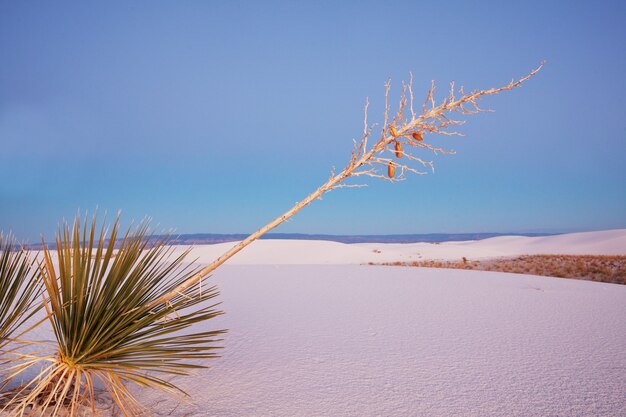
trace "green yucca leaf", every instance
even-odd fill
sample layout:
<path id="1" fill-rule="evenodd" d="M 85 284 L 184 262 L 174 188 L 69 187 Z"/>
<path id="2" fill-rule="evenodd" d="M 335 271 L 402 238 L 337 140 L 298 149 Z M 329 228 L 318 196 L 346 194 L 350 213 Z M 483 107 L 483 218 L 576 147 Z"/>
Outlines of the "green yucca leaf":
<path id="1" fill-rule="evenodd" d="M 103 226 L 98 232 L 96 218 L 83 224 L 77 215 L 71 228 L 68 224 L 62 225 L 56 239 L 56 254 L 45 246 L 40 267 L 47 297 L 45 306 L 58 346 L 53 365 L 40 374 L 21 403 L 38 402 L 41 408 L 60 402 L 70 405 L 70 415 L 82 401 L 93 401 L 93 383 L 98 380 L 107 389 L 124 415 L 135 416 L 142 408 L 124 385 L 129 382 L 160 389 L 170 393 L 183 392 L 158 374 L 185 375 L 195 368 L 206 367 L 205 359 L 214 358 L 224 330 L 189 332 L 191 326 L 222 314 L 213 299 L 219 295 L 216 287 L 204 288 L 197 284 L 165 303 L 154 307 L 154 302 L 190 278 L 199 269 L 185 262 L 189 249 L 176 257 L 169 237 L 151 236 L 147 222 L 142 222 L 119 238 L 119 217 L 109 231 Z"/>
<path id="2" fill-rule="evenodd" d="M 27 252 L 22 247 L 18 248 L 12 236 L 5 237 L 0 233 L 0 352 L 4 352 L 14 336 L 18 336 L 16 331 L 40 309 L 42 304 L 36 303 L 41 292 L 41 284 L 38 271 L 33 266 Z"/>

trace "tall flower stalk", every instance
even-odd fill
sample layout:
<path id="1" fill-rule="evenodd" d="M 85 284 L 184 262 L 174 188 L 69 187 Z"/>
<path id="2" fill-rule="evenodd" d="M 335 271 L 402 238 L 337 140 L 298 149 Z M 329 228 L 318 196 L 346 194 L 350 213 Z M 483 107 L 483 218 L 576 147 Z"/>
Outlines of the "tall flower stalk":
<path id="1" fill-rule="evenodd" d="M 368 123 L 368 100 L 364 109 L 364 127 L 362 139 L 358 144 L 355 140 L 351 157 L 344 169 L 337 173 L 333 170 L 329 179 L 314 191 L 287 211 L 238 243 L 171 292 L 154 301 L 152 307 L 156 308 L 187 288 L 195 285 L 237 253 L 266 233 L 280 225 L 308 205 L 329 191 L 344 187 L 358 187 L 363 185 L 344 183 L 349 179 L 359 177 L 370 177 L 393 181 L 403 180 L 408 173 L 425 174 L 424 168 L 432 170 L 434 166 L 432 162 L 425 160 L 416 153 L 425 150 L 434 153 L 449 154 L 453 152 L 434 145 L 429 141 L 434 135 L 464 136 L 454 128 L 465 122 L 455 118 L 488 111 L 481 108 L 478 103 L 481 98 L 517 88 L 540 71 L 544 62 L 527 75 L 500 87 L 466 93 L 462 87 L 458 89 L 451 83 L 449 93 L 438 105 L 435 99 L 435 85 L 433 81 L 418 115 L 415 110 L 412 76 L 408 84 L 403 83 L 401 96 L 396 112 L 392 116 L 389 103 L 390 82 L 385 83 L 385 107 L 384 120 L 380 136 L 373 145 L 368 144 L 373 129 Z"/>

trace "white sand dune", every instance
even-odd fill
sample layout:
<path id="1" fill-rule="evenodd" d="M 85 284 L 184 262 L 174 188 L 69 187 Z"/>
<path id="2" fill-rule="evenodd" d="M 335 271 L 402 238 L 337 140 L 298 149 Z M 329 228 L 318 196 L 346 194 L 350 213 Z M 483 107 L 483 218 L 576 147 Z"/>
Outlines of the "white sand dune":
<path id="1" fill-rule="evenodd" d="M 253 243 L 226 263 L 230 265 L 288 264 L 357 264 L 366 262 L 371 258 L 372 250 L 368 248 L 336 242 L 308 240 L 260 240 Z M 197 262 L 208 263 L 230 249 L 236 242 L 208 245 L 199 245 L 194 247 L 189 259 L 197 258 Z M 178 250 L 179 252 L 189 247 L 181 246 Z"/>
<path id="2" fill-rule="evenodd" d="M 626 255 L 626 229 L 568 234 L 543 237 L 504 236 L 476 241 L 432 243 L 394 244 L 377 243 L 357 244 L 347 244 L 325 241 L 291 240 L 262 240 L 255 242 L 239 254 L 228 261 L 228 265 L 295 264 L 362 264 L 373 262 L 413 261 L 431 259 L 460 259 L 464 257 L 471 259 L 479 259 L 530 254 L 578 254 L 601 255 Z M 231 242 L 212 245 L 202 245 L 194 247 L 191 257 L 197 258 L 198 262 L 207 263 L 215 259 L 235 244 Z M 182 251 L 186 246 L 177 249 Z"/>
<path id="3" fill-rule="evenodd" d="M 626 416 L 626 327 L 626 286 L 521 275 L 472 271 L 349 265 L 243 265 L 221 267 L 213 277 L 221 289 L 225 315 L 206 324 L 207 329 L 230 328 L 224 343 L 223 357 L 209 363 L 213 366 L 194 377 L 174 379 L 192 395 L 188 405 L 149 391 L 139 391 L 140 398 L 159 416 L 441 416 Z"/>
<path id="4" fill-rule="evenodd" d="M 199 416 L 626 416 L 626 286 L 502 273 L 354 265 L 368 262 L 422 259 L 458 259 L 464 256 L 482 258 L 538 253 L 605 254 L 626 254 L 626 229 L 535 238 L 503 237 L 472 242 L 400 244 L 345 244 L 321 241 L 259 241 L 213 274 L 221 289 L 226 315 L 208 324 L 207 328 L 228 327 L 223 356 L 197 377 L 175 380 L 193 395 L 188 405 L 147 392 L 140 393 L 144 401 L 155 406 L 156 415 Z M 233 244 L 206 245 L 193 249 L 202 262 L 209 262 Z"/>
<path id="5" fill-rule="evenodd" d="M 626 254 L 626 229 L 537 238 L 502 237 L 480 241 L 436 244 L 347 244 L 319 241 L 258 241 L 215 272 L 210 280 L 219 284 L 225 315 L 202 324 L 195 330 L 227 328 L 222 358 L 207 362 L 212 368 L 200 371 L 197 376 L 172 378 L 191 395 L 187 404 L 152 391 L 136 389 L 140 398 L 155 416 L 257 416 L 626 416 L 626 286 L 611 284 L 492 272 L 355 265 L 371 262 L 435 258 L 450 259 L 507 256 L 530 253 Z M 202 264 L 210 262 L 233 244 L 198 246 L 192 251 Z M 104 402 L 101 408 L 104 416 L 111 415 Z"/>

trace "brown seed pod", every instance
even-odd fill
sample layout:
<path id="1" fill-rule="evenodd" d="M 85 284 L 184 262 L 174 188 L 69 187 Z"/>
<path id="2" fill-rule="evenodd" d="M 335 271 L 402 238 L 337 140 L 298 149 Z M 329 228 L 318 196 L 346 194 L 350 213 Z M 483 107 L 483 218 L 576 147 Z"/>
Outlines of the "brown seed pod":
<path id="1" fill-rule="evenodd" d="M 389 131 L 394 138 L 398 136 L 398 133 L 394 125 L 390 125 L 389 127 Z"/>
<path id="2" fill-rule="evenodd" d="M 394 144 L 395 150 L 395 154 L 397 158 L 402 158 L 403 154 L 403 150 L 402 145 L 399 141 L 395 141 L 395 146 Z"/>
<path id="3" fill-rule="evenodd" d="M 422 141 L 423 140 L 423 136 L 421 132 L 419 131 L 415 132 L 413 132 L 412 135 L 413 138 L 418 141 Z"/>
<path id="4" fill-rule="evenodd" d="M 389 161 L 388 166 L 388 177 L 390 178 L 394 178 L 395 174 L 395 165 L 393 161 Z"/>

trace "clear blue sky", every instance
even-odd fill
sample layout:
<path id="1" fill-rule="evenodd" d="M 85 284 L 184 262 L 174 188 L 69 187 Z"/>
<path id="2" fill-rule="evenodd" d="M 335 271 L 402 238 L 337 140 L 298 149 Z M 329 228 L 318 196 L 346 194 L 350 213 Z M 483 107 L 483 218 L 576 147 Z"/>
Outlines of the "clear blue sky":
<path id="1" fill-rule="evenodd" d="M 372 103 L 370 121 L 382 121 L 383 82 L 391 76 L 395 87 L 412 71 L 420 100 L 434 78 L 443 90 L 452 79 L 469 89 L 494 87 L 528 72 L 543 60 L 549 62 L 539 75 L 519 90 L 488 99 L 485 104 L 497 112 L 471 117 L 463 129 L 466 138 L 445 139 L 458 154 L 434 158 L 437 173 L 394 184 L 372 181 L 367 188 L 338 190 L 315 202 L 277 232 L 364 234 L 455 232 L 568 231 L 626 228 L 626 7 L 624 2 L 541 1 L 391 2 L 269 2 L 165 1 L 103 2 L 1 2 L 0 11 L 0 230 L 14 232 L 20 240 L 37 241 L 42 233 L 50 240 L 61 218 L 70 218 L 79 210 L 122 211 L 125 222 L 149 216 L 164 228 L 174 228 L 180 233 L 208 232 L 228 233 L 253 231 L 290 207 L 328 178 L 332 166 L 343 167 L 362 128 L 362 106 L 367 95 Z"/>

